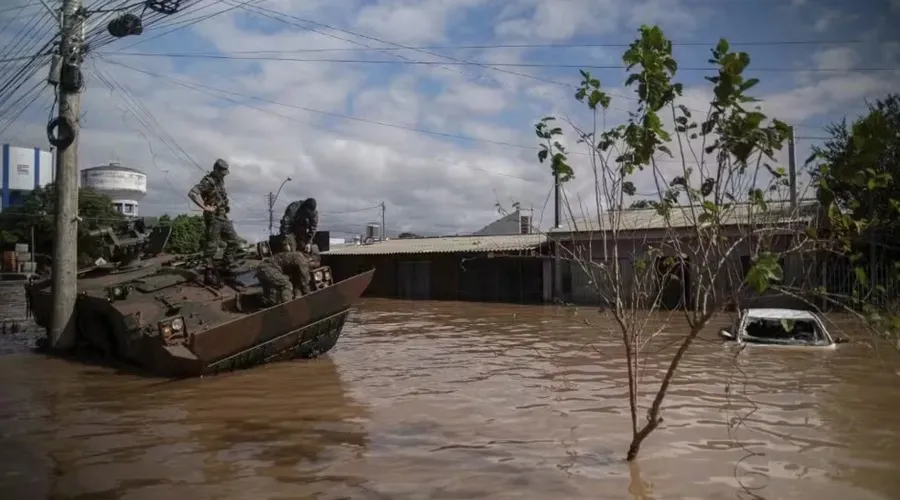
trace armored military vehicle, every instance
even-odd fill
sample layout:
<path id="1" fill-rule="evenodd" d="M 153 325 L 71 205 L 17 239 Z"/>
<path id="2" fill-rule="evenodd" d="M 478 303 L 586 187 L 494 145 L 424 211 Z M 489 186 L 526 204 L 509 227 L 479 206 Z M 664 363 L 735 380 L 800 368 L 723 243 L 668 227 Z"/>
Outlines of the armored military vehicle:
<path id="1" fill-rule="evenodd" d="M 191 377 L 236 370 L 274 361 L 314 357 L 330 350 L 337 342 L 352 305 L 372 281 L 374 269 L 334 284 L 329 266 L 319 266 L 310 270 L 312 293 L 269 308 L 261 306 L 261 289 L 253 274 L 261 260 L 271 254 L 269 242 L 257 243 L 254 252 L 246 252 L 233 275 L 211 287 L 201 255 L 167 255 L 163 253 L 172 227 L 137 218 L 122 225 L 94 231 L 93 235 L 103 242 L 105 258 L 98 260 L 96 266 L 79 271 L 75 312 L 77 336 L 73 357 L 168 377 Z M 37 325 L 46 328 L 51 324 L 51 278 L 25 284 L 29 309 Z"/>

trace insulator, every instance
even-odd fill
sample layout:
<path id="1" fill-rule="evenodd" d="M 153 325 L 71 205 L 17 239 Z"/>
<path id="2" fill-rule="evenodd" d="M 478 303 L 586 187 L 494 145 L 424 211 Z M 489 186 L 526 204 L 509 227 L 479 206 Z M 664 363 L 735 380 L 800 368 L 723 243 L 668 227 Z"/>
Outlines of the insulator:
<path id="1" fill-rule="evenodd" d="M 108 32 L 113 36 L 117 38 L 122 38 L 127 36 L 143 34 L 143 27 L 141 18 L 131 13 L 126 13 L 109 22 L 108 27 Z"/>
<path id="2" fill-rule="evenodd" d="M 146 7 L 156 12 L 166 15 L 170 15 L 176 13 L 180 8 L 181 4 L 181 0 L 147 0 Z"/>

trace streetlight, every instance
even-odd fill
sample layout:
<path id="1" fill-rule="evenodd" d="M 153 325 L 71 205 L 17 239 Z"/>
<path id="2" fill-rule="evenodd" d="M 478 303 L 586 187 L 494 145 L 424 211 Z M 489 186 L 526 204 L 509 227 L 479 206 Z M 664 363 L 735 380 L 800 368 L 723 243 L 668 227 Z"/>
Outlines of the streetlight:
<path id="1" fill-rule="evenodd" d="M 269 194 L 269 230 L 271 236 L 273 234 L 274 216 L 274 205 L 282 189 L 286 183 L 292 180 L 292 179 L 289 175 L 281 184 L 278 189 L 274 194 L 271 191 Z"/>

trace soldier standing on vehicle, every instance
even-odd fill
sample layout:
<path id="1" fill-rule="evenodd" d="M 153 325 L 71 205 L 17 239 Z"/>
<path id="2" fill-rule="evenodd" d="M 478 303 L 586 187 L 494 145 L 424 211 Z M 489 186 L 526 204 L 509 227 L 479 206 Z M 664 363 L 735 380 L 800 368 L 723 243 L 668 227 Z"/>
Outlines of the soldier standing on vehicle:
<path id="1" fill-rule="evenodd" d="M 240 247 L 239 239 L 228 216 L 230 210 L 228 197 L 224 185 L 224 179 L 229 171 L 229 165 L 224 159 L 217 159 L 213 167 L 213 171 L 205 176 L 189 191 L 188 196 L 203 212 L 206 234 L 206 238 L 204 252 L 210 267 L 213 267 L 213 260 L 217 251 L 220 241 L 224 240 L 226 247 L 223 259 L 224 266 L 229 266 L 234 262 L 237 252 Z"/>
<path id="2" fill-rule="evenodd" d="M 271 257 L 264 259 L 257 270 L 256 277 L 263 289 L 262 298 L 263 304 L 268 307 L 292 300 L 298 295 L 305 295 L 310 293 L 310 275 L 305 256 L 301 252 L 292 251 L 276 254 Z"/>

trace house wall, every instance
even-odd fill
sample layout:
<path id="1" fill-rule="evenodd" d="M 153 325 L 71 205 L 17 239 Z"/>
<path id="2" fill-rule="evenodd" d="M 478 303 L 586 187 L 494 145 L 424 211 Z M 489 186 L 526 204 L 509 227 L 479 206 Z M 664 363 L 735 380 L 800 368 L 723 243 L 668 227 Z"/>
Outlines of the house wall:
<path id="1" fill-rule="evenodd" d="M 549 259 L 537 256 L 472 254 L 431 253 L 427 254 L 383 255 L 323 255 L 323 264 L 331 266 L 335 280 L 346 279 L 358 273 L 374 268 L 376 273 L 364 296 L 418 300 L 456 300 L 486 302 L 541 303 L 550 300 L 551 292 L 549 277 L 551 269 Z"/>
<path id="2" fill-rule="evenodd" d="M 666 277 L 662 272 L 641 274 L 638 280 L 635 262 L 640 261 L 655 268 L 664 264 L 661 260 L 655 264 L 651 261 L 650 248 L 655 249 L 661 257 L 675 257 L 679 251 L 652 233 L 620 234 L 618 244 L 609 240 L 605 243 L 600 237 L 562 240 L 559 244 L 559 277 L 556 281 L 555 295 L 563 301 L 578 304 L 595 304 L 614 299 L 613 287 L 603 267 L 614 273 L 612 262 L 618 261 L 620 291 L 625 302 L 647 303 L 659 294 L 663 308 L 693 307 L 691 303 L 698 284 L 709 282 L 709 274 L 702 277 L 701 273 L 715 272 L 712 267 L 722 263 L 715 281 L 714 292 L 718 298 L 728 301 L 739 287 L 749 266 L 749 258 L 752 254 L 751 241 L 746 240 L 736 243 L 724 261 L 714 253 L 687 251 L 684 284 Z M 818 286 L 821 280 L 813 257 L 797 253 L 786 254 L 793 244 L 789 236 L 782 236 L 765 243 L 766 247 L 783 254 L 784 284 L 798 288 Z M 740 300 L 756 298 L 758 305 L 766 305 L 751 291 L 743 288 L 736 297 Z M 682 239 L 681 249 L 694 249 L 698 246 Z M 773 303 L 783 302 L 783 297 L 770 297 Z M 731 235 L 733 243 L 739 239 Z M 716 248 L 722 250 L 727 248 L 723 245 Z"/>

